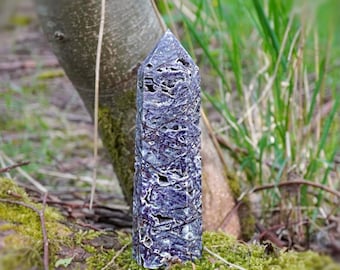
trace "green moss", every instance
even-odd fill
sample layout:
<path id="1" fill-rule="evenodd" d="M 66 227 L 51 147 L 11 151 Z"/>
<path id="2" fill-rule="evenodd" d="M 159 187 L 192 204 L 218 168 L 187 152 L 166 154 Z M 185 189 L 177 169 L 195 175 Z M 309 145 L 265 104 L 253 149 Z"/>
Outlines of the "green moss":
<path id="1" fill-rule="evenodd" d="M 252 213 L 251 207 L 251 203 L 247 195 L 242 200 L 241 204 L 238 210 L 239 220 L 240 218 L 241 230 L 241 238 L 244 240 L 248 240 L 253 236 L 255 228 L 255 218 Z M 231 191 L 235 200 L 236 200 L 240 197 L 241 193 L 241 189 L 239 181 L 236 175 L 231 173 L 231 172 L 226 171 L 225 173 L 228 180 L 228 183 Z"/>
<path id="2" fill-rule="evenodd" d="M 87 241 L 95 239 L 95 238 L 100 236 L 101 234 L 100 232 L 91 230 L 80 230 L 75 234 L 74 238 L 74 242 L 76 245 L 80 245 L 85 241 Z"/>
<path id="3" fill-rule="evenodd" d="M 241 225 L 241 229 L 242 239 L 245 240 L 249 240 L 254 234 L 256 221 L 254 215 L 252 214 L 251 203 L 248 196 L 247 196 L 242 199 L 242 203 L 240 207 L 239 208 L 238 212 Z"/>
<path id="4" fill-rule="evenodd" d="M 250 245 L 238 242 L 237 240 L 223 233 L 215 233 L 205 232 L 203 236 L 204 247 L 215 254 L 227 261 L 247 269 L 262 270 L 270 269 L 281 270 L 305 270 L 319 270 L 323 269 L 334 270 L 340 270 L 340 265 L 335 264 L 328 256 L 321 256 L 313 252 L 282 252 L 267 254 L 263 246 L 255 245 Z M 226 263 L 204 250 L 202 258 L 193 263 L 189 262 L 182 264 L 173 265 L 170 269 L 185 269 L 190 270 L 194 269 L 199 270 L 231 269 Z M 144 269 L 138 265 L 132 258 L 131 245 L 115 260 L 115 269 L 128 269 L 133 270 Z"/>
<path id="5" fill-rule="evenodd" d="M 134 148 L 134 138 L 128 134 L 130 132 L 123 126 L 127 124 L 125 119 L 127 116 L 122 113 L 118 110 L 116 113 L 112 112 L 110 108 L 104 107 L 100 107 L 98 116 L 99 120 L 99 125 L 101 133 L 101 137 L 104 144 L 110 156 L 113 163 L 114 168 L 120 182 L 120 185 L 127 200 L 131 204 L 132 200 L 133 184 L 133 173 L 134 155 L 130 153 Z"/>
<path id="6" fill-rule="evenodd" d="M 35 267 L 42 268 L 42 259 L 43 245 L 40 219 L 37 213 L 27 207 L 8 202 L 0 202 L 0 220 L 2 225 L 0 227 L 0 242 L 3 242 L 4 246 L 0 251 L 0 268 L 5 270 L 8 269 L 31 269 Z M 59 222 L 62 218 L 58 212 L 47 206 L 45 212 L 45 222 L 47 233 L 49 240 L 50 261 L 53 262 L 60 241 L 64 241 L 70 233 L 70 230 Z M 41 204 L 33 203 L 29 198 L 27 194 L 12 181 L 4 178 L 0 178 L 0 198 L 12 201 L 19 201 L 41 210 Z"/>
<path id="7" fill-rule="evenodd" d="M 37 76 L 37 79 L 42 80 L 52 79 L 55 78 L 60 77 L 64 77 L 65 75 L 64 71 L 61 69 L 51 69 L 49 70 L 44 71 L 40 72 Z"/>
<path id="8" fill-rule="evenodd" d="M 23 189 L 14 184 L 15 183 L 11 180 L 6 178 L 0 178 L 0 198 L 6 199 L 10 199 L 14 197 L 12 196 L 19 197 L 23 202 L 27 202 L 29 201 L 29 197 L 28 196 L 24 191 Z"/>
<path id="9" fill-rule="evenodd" d="M 36 212 L 27 207 L 15 204 L 15 202 L 22 202 L 41 210 L 42 205 L 37 203 L 32 202 L 28 195 L 10 179 L 0 178 L 0 198 L 11 202 L 0 202 L 0 269 L 4 270 L 21 269 L 19 270 L 34 269 L 43 269 L 43 264 L 42 260 L 43 254 L 43 244 L 40 219 Z M 101 232 L 90 230 L 80 230 L 64 225 L 62 216 L 54 208 L 45 207 L 45 224 L 48 236 L 49 244 L 49 255 L 50 269 L 54 269 L 56 264 L 68 259 L 70 269 L 100 269 L 106 265 L 112 258 L 116 251 L 113 249 L 107 249 L 99 245 L 101 236 L 107 236 L 105 232 Z M 119 247 L 118 238 L 123 245 L 126 234 L 119 234 L 119 237 L 112 237 L 112 243 Z M 84 254 L 79 258 L 74 258 L 76 253 Z"/>
<path id="10" fill-rule="evenodd" d="M 32 21 L 32 17 L 21 15 L 16 15 L 10 18 L 10 23 L 15 26 L 25 26 L 29 25 Z"/>
<path id="11" fill-rule="evenodd" d="M 113 249 L 106 249 L 102 247 L 98 248 L 94 248 L 93 246 L 89 245 L 85 245 L 84 248 L 87 252 L 91 254 L 86 260 L 86 269 L 93 270 L 97 269 L 101 269 L 111 262 L 111 261 L 116 255 L 118 259 L 121 256 L 117 256 L 117 251 L 119 250 L 128 243 L 131 243 L 131 240 L 129 234 L 122 232 L 117 231 L 115 236 L 113 237 L 112 238 L 112 242 L 117 246 L 117 250 Z M 109 269 L 116 269 L 114 264 L 113 264 L 112 268 L 110 267 Z M 101 235 L 102 235 L 106 233 L 101 233 Z"/>
<path id="12" fill-rule="evenodd" d="M 88 270 L 102 269 L 103 268 L 110 262 L 115 255 L 117 251 L 113 250 L 97 249 L 96 252 L 86 260 L 86 265 Z M 113 269 L 111 268 L 110 268 L 108 269 Z"/>

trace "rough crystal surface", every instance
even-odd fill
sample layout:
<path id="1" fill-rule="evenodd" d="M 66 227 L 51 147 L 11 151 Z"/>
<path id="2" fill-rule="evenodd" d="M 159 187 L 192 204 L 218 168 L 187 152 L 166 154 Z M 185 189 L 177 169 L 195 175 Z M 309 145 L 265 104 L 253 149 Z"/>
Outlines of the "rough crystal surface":
<path id="1" fill-rule="evenodd" d="M 137 94 L 136 151 L 134 189 L 133 214 L 133 254 L 139 264 L 147 268 L 156 268 L 168 265 L 176 261 L 192 260 L 201 256 L 202 245 L 201 180 L 200 131 L 199 123 L 200 115 L 200 80 L 197 66 L 173 34 L 168 30 L 142 64 L 138 71 Z"/>

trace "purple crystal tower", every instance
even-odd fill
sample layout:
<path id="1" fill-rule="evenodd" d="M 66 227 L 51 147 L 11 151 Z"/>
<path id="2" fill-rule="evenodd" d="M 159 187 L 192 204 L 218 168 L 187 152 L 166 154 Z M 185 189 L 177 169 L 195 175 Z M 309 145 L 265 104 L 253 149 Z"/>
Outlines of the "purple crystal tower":
<path id="1" fill-rule="evenodd" d="M 137 100 L 136 143 L 135 178 L 134 183 L 133 214 L 133 254 L 138 263 L 144 267 L 154 269 L 168 265 L 174 262 L 192 260 L 201 257 L 202 243 L 201 160 L 200 151 L 200 79 L 197 66 L 173 34 L 168 30 L 142 64 L 138 72 Z"/>

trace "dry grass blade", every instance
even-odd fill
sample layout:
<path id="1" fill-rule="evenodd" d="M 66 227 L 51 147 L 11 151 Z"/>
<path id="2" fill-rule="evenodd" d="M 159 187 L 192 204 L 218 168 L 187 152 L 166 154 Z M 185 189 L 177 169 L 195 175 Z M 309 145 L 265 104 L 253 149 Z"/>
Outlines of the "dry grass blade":
<path id="1" fill-rule="evenodd" d="M 160 25 L 161 25 L 163 32 L 166 32 L 167 28 L 167 27 L 164 22 L 161 15 L 158 10 L 157 7 L 156 2 L 155 4 L 155 0 L 151 0 L 152 7 L 155 12 Z"/>
<path id="2" fill-rule="evenodd" d="M 100 67 L 101 53 L 103 37 L 105 17 L 105 5 L 106 1 L 102 0 L 101 3 L 101 16 L 99 32 L 98 37 L 98 41 L 96 58 L 95 77 L 95 93 L 94 116 L 94 154 L 93 152 L 94 157 L 93 180 L 91 192 L 90 205 L 90 209 L 92 209 L 94 195 L 96 187 L 97 169 L 98 146 L 98 117 L 99 95 L 99 91 L 100 71 Z"/>
<path id="3" fill-rule="evenodd" d="M 38 172 L 45 175 L 56 177 L 68 180 L 78 180 L 87 183 L 93 183 L 93 178 L 92 178 L 89 176 L 80 176 L 69 173 L 65 173 L 59 172 L 50 171 L 43 169 L 38 169 Z M 96 179 L 96 183 L 97 183 L 104 186 L 112 186 L 113 182 L 114 181 L 111 181 L 103 179 Z"/>
<path id="4" fill-rule="evenodd" d="M 118 251 L 117 252 L 115 255 L 107 265 L 103 268 L 101 269 L 103 270 L 107 269 L 111 269 L 111 267 L 114 263 L 117 257 L 119 257 L 123 252 L 131 243 L 128 243 L 126 244 Z"/>
<path id="5" fill-rule="evenodd" d="M 229 267 L 234 268 L 241 270 L 246 270 L 246 268 L 244 268 L 238 265 L 232 263 L 223 258 L 206 247 L 204 247 L 204 250 L 208 252 L 208 253 L 221 261 L 229 266 Z"/>
<path id="6" fill-rule="evenodd" d="M 9 171 L 18 167 L 24 166 L 29 164 L 31 162 L 26 161 L 24 162 L 20 162 L 16 164 L 3 168 L 0 169 L 0 173 L 4 173 L 9 172 Z"/>

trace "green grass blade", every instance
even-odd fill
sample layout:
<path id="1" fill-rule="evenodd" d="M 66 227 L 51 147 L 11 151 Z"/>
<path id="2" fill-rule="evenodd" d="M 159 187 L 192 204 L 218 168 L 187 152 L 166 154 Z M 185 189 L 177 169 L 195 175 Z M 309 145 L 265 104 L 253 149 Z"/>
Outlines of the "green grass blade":
<path id="1" fill-rule="evenodd" d="M 219 67 L 218 63 L 217 62 L 211 54 L 209 50 L 209 46 L 203 42 L 202 37 L 199 36 L 196 29 L 193 26 L 184 16 L 183 19 L 194 38 L 195 40 L 199 45 L 202 49 L 205 55 L 209 61 L 211 65 L 222 81 L 224 86 L 226 87 L 228 91 L 231 91 L 230 85 L 229 84 L 225 78 L 225 75 Z"/>
<path id="2" fill-rule="evenodd" d="M 268 41 L 266 42 L 271 45 L 275 52 L 276 56 L 276 58 L 278 58 L 280 49 L 279 41 L 276 34 L 270 25 L 270 23 L 263 9 L 263 6 L 261 5 L 259 0 L 253 0 L 254 7 L 261 25 L 263 32 L 264 39 Z M 280 60 L 283 67 L 285 71 L 287 67 L 287 64 L 284 58 Z"/>

